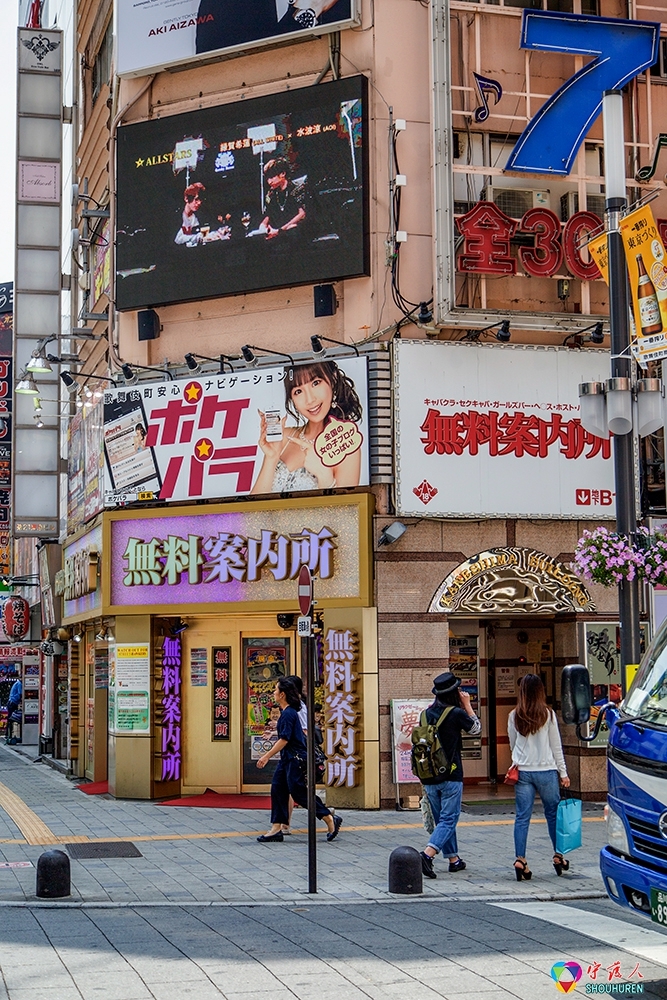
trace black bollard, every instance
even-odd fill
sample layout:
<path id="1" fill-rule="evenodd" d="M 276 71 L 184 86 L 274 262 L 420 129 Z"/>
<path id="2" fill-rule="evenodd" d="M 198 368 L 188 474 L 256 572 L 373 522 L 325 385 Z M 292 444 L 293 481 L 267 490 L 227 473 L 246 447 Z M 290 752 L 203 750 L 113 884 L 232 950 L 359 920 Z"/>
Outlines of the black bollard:
<path id="1" fill-rule="evenodd" d="M 70 874 L 70 860 L 68 855 L 61 850 L 53 849 L 42 853 L 38 859 L 36 881 L 36 896 L 42 898 L 61 898 L 71 895 Z"/>
<path id="2" fill-rule="evenodd" d="M 389 892 L 399 894 L 421 894 L 423 890 L 423 880 L 420 853 L 413 848 L 406 845 L 392 850 L 389 861 Z"/>

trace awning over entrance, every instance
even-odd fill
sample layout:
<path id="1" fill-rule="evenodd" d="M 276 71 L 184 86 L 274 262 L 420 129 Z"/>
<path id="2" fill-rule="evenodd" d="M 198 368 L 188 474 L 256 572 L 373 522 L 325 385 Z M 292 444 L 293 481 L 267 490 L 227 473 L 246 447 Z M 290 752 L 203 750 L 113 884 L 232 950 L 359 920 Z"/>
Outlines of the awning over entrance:
<path id="1" fill-rule="evenodd" d="M 522 547 L 497 547 L 477 553 L 459 565 L 447 577 L 436 591 L 429 607 L 429 612 L 455 614 L 528 614 L 596 611 L 596 607 L 588 592 L 579 579 L 564 565 L 545 553 Z"/>

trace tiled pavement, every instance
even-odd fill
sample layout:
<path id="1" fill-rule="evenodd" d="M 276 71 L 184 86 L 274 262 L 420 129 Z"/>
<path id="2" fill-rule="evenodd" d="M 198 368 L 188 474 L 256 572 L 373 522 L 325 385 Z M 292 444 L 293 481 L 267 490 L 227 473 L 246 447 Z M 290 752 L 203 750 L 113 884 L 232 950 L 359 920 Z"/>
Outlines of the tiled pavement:
<path id="1" fill-rule="evenodd" d="M 125 840 L 133 842 L 144 856 L 137 858 L 71 860 L 72 892 L 71 903 L 242 903 L 302 900 L 307 897 L 307 846 L 305 830 L 285 839 L 283 844 L 259 845 L 254 838 L 266 829 L 268 817 L 264 811 L 161 807 L 153 802 L 120 800 L 82 794 L 73 783 L 43 764 L 33 763 L 2 745 L 0 749 L 0 783 L 18 795 L 62 844 L 77 840 Z M 557 879 L 551 865 L 551 850 L 543 820 L 530 827 L 529 859 L 535 873 L 532 882 L 517 884 L 513 876 L 512 815 L 507 812 L 481 814 L 477 804 L 472 813 L 463 813 L 459 830 L 459 851 L 468 863 L 468 870 L 449 876 L 442 861 L 436 861 L 437 881 L 425 881 L 425 896 L 452 899 L 516 899 L 583 898 L 602 894 L 597 857 L 604 836 L 600 808 L 585 813 L 584 846 L 572 856 L 572 873 Z M 387 883 L 388 857 L 395 846 L 408 845 L 421 849 L 427 841 L 417 813 L 345 811 L 341 835 L 331 845 L 318 836 L 318 902 L 341 900 L 388 900 Z M 27 842 L 20 828 L 0 808 L 0 861 L 30 861 L 34 864 L 47 845 Z M 0 902 L 22 902 L 35 899 L 35 868 L 0 869 Z M 298 809 L 294 815 L 295 828 L 305 827 L 305 813 Z"/>

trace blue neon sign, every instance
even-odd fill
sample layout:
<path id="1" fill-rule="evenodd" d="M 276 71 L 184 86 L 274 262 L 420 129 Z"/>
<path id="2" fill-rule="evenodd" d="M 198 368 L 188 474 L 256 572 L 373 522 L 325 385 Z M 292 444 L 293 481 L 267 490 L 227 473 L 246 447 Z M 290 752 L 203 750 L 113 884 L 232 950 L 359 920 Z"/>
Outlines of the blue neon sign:
<path id="1" fill-rule="evenodd" d="M 521 48 L 596 57 L 571 77 L 548 99 L 531 120 L 518 140 L 506 164 L 506 170 L 561 175 L 569 174 L 580 147 L 593 122 L 600 112 L 604 91 L 619 89 L 657 60 L 660 29 L 660 23 L 552 12 L 523 10 Z"/>

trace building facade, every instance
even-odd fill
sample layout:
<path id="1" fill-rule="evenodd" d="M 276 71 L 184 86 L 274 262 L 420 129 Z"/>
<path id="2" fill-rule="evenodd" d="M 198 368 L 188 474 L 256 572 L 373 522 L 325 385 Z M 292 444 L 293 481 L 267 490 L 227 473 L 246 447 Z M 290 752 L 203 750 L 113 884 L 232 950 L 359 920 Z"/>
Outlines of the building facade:
<path id="1" fill-rule="evenodd" d="M 301 672 L 301 645 L 296 630 L 296 574 L 303 563 L 315 570 L 320 704 L 326 713 L 342 692 L 326 688 L 329 665 L 347 642 L 357 678 L 345 731 L 332 738 L 328 794 L 337 805 L 403 805 L 417 790 L 405 769 L 410 727 L 440 671 L 455 669 L 480 712 L 484 735 L 465 744 L 466 781 L 496 783 L 509 764 L 506 724 L 522 673 L 538 671 L 558 708 L 561 667 L 572 661 L 588 664 L 599 700 L 619 685 L 617 594 L 577 579 L 570 567 L 582 530 L 614 519 L 614 483 L 610 443 L 584 433 L 578 418 L 577 383 L 609 375 L 608 289 L 585 245 L 604 214 L 604 149 L 601 118 L 593 118 L 567 172 L 511 170 L 514 144 L 543 102 L 584 66 L 587 57 L 567 51 L 536 54 L 522 47 L 523 2 L 337 3 L 307 10 L 276 7 L 276 20 L 229 21 L 203 0 L 177 20 L 162 3 L 147 16 L 123 0 L 81 0 L 77 9 L 78 82 L 73 335 L 80 362 L 66 366 L 78 395 L 69 395 L 68 512 L 65 564 L 84 570 L 64 597 L 64 625 L 83 640 L 69 647 L 69 687 L 78 734 L 77 773 L 108 782 L 113 794 L 147 798 L 212 789 L 241 793 L 259 790 L 252 755 L 272 731 L 267 689 L 279 673 Z M 652 162 L 667 80 L 665 25 L 655 65 L 629 80 L 624 97 L 628 202 L 656 191 L 653 209 L 661 232 L 667 208 L 660 168 L 641 184 L 634 175 Z M 553 10 L 545 0 L 545 15 L 656 21 L 664 15 L 654 7 L 611 0 L 573 0 Z M 584 797 L 604 790 L 604 744 L 588 748 L 563 729 L 571 774 Z M 663 434 L 644 443 L 643 510 L 655 516 L 665 506 Z M 296 403 L 317 381 L 332 388 L 326 418 L 317 420 L 319 401 Z M 164 712 L 178 695 L 178 719 Z M 331 559 L 322 573 L 322 542 Z"/>

